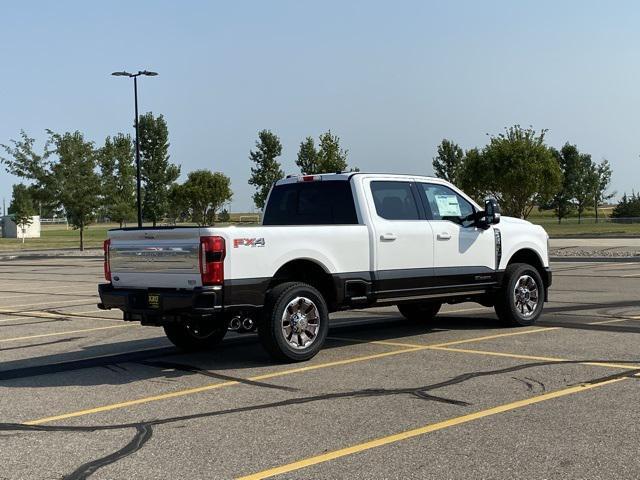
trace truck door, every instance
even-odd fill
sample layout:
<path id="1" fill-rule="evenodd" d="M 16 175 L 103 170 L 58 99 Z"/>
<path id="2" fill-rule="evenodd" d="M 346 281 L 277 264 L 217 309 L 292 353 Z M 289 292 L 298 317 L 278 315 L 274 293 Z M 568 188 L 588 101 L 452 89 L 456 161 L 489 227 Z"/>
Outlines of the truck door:
<path id="1" fill-rule="evenodd" d="M 414 182 L 408 181 L 371 179 L 365 189 L 370 197 L 369 202 L 374 233 L 372 246 L 375 250 L 375 259 L 374 286 L 379 300 L 399 299 L 422 294 L 433 275 L 433 233 L 427 220 Z"/>
<path id="2" fill-rule="evenodd" d="M 443 184 L 419 182 L 417 186 L 427 210 L 434 237 L 434 257 L 435 279 L 438 286 L 445 287 L 470 288 L 495 281 L 496 257 L 495 235 L 493 226 L 486 229 L 475 226 L 475 221 L 471 218 L 476 209 L 471 203 L 456 191 Z"/>

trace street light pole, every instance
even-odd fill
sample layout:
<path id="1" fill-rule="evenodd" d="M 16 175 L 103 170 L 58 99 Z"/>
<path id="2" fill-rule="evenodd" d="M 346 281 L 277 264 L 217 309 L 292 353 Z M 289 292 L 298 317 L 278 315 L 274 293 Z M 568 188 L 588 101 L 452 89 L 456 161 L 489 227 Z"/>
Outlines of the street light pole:
<path id="1" fill-rule="evenodd" d="M 137 77 L 141 75 L 148 76 L 155 76 L 159 75 L 155 72 L 144 70 L 134 74 L 124 71 L 111 73 L 114 76 L 126 76 L 134 79 L 134 93 L 135 115 L 135 143 L 136 165 L 136 182 L 137 204 L 137 217 L 138 227 L 142 228 L 142 216 L 141 193 L 141 175 L 140 158 L 139 135 L 139 121 L 138 104 L 137 81 Z"/>
<path id="2" fill-rule="evenodd" d="M 142 216 L 141 193 L 140 149 L 139 144 L 139 119 L 138 106 L 137 83 L 137 76 L 134 76 L 134 92 L 135 114 L 135 138 L 136 172 L 136 181 L 137 203 L 137 212 L 138 228 L 142 228 Z"/>

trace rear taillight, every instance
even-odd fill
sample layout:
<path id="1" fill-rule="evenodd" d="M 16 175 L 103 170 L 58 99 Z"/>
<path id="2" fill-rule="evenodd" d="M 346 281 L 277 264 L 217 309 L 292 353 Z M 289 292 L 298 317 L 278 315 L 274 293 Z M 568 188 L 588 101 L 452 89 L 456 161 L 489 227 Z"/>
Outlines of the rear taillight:
<path id="1" fill-rule="evenodd" d="M 225 239 L 218 236 L 204 236 L 200 238 L 200 272 L 203 285 L 222 285 L 224 280 Z"/>
<path id="2" fill-rule="evenodd" d="M 103 244 L 104 256 L 104 276 L 107 281 L 110 282 L 112 281 L 110 266 L 110 249 L 111 239 L 106 239 Z"/>

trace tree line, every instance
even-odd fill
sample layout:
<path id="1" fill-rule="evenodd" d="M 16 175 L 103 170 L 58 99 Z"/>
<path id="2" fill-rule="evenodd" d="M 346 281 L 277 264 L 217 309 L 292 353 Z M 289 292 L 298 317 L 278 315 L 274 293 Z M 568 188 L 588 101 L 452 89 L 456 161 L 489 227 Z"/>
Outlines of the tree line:
<path id="1" fill-rule="evenodd" d="M 35 140 L 22 130 L 18 139 L 10 141 L 8 145 L 0 144 L 5 153 L 0 159 L 8 172 L 28 182 L 15 185 L 9 210 L 18 226 L 25 227 L 35 213 L 48 217 L 63 215 L 72 227 L 80 231 L 80 248 L 84 249 L 84 229 L 98 218 L 113 221 L 122 226 L 136 218 L 136 192 L 135 143 L 130 136 L 121 133 L 106 138 L 103 145 L 98 147 L 78 131 L 62 133 L 47 130 L 47 140 L 42 151 L 36 151 Z M 139 139 L 142 192 L 141 198 L 143 219 L 155 226 L 168 218 L 185 219 L 201 224 L 212 222 L 219 208 L 232 197 L 229 178 L 222 173 L 205 170 L 191 171 L 183 185 L 177 182 L 180 175 L 180 167 L 170 162 L 167 124 L 162 114 L 156 117 L 150 112 L 139 117 Z"/>
<path id="2" fill-rule="evenodd" d="M 535 131 L 532 127 L 525 128 L 515 125 L 496 135 L 490 135 L 488 144 L 480 148 L 472 148 L 466 151 L 451 140 L 443 139 L 432 162 L 435 175 L 457 185 L 479 201 L 487 197 L 492 197 L 498 200 L 505 214 L 526 219 L 536 207 L 553 211 L 559 222 L 573 214 L 577 214 L 579 223 L 587 207 L 594 207 L 598 222 L 598 207 L 613 197 L 615 193 L 608 193 L 612 172 L 609 162 L 605 159 L 598 163 L 593 161 L 590 154 L 580 152 L 577 146 L 567 142 L 559 150 L 544 143 L 547 130 Z"/>
<path id="3" fill-rule="evenodd" d="M 35 148 L 35 140 L 22 130 L 18 139 L 0 145 L 5 154 L 0 160 L 8 172 L 28 182 L 14 185 L 9 211 L 18 226 L 24 228 L 31 222 L 31 217 L 37 213 L 45 217 L 64 216 L 73 228 L 80 230 L 80 248 L 84 249 L 84 232 L 86 227 L 99 219 L 112 221 L 122 226 L 136 219 L 136 186 L 135 143 L 130 135 L 120 133 L 106 138 L 103 145 L 97 146 L 78 131 L 60 134 L 47 129 L 47 140 L 41 152 Z M 180 167 L 169 160 L 169 131 L 163 115 L 155 116 L 150 111 L 139 118 L 139 130 L 143 220 L 155 226 L 161 222 L 193 222 L 200 226 L 230 221 L 230 214 L 224 206 L 233 198 L 230 178 L 223 173 L 202 169 L 189 172 L 184 183 L 177 182 L 181 172 Z M 279 137 L 269 130 L 261 130 L 254 149 L 250 150 L 249 158 L 253 165 L 249 182 L 256 190 L 252 198 L 257 208 L 262 209 L 272 184 L 285 176 L 278 158 L 284 151 Z M 349 170 L 347 161 L 348 151 L 341 147 L 339 137 L 328 130 L 319 136 L 317 148 L 312 136 L 301 141 L 296 163 L 302 173 L 314 174 Z"/>

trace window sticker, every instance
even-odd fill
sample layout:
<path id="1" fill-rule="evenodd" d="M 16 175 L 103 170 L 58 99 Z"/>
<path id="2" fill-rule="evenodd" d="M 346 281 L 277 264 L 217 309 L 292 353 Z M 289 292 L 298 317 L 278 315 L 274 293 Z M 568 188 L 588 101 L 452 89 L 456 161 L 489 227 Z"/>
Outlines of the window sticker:
<path id="1" fill-rule="evenodd" d="M 461 213 L 460 206 L 456 195 L 435 195 L 435 197 L 438 208 L 439 213 L 441 217 L 460 217 Z"/>

